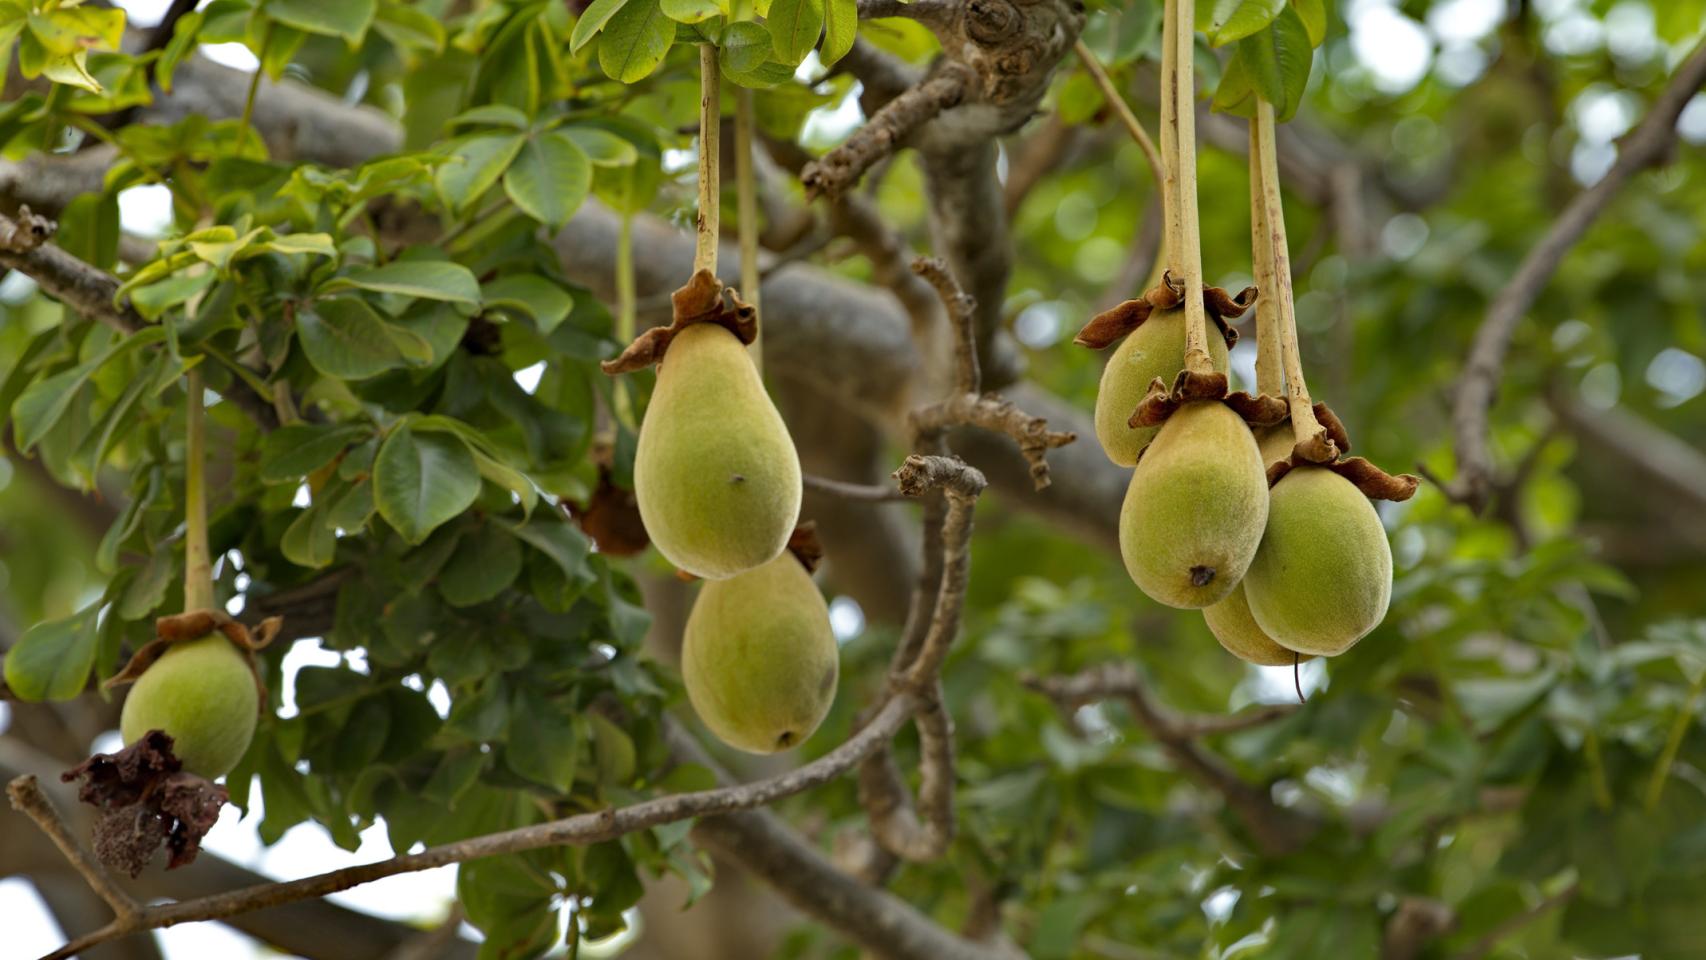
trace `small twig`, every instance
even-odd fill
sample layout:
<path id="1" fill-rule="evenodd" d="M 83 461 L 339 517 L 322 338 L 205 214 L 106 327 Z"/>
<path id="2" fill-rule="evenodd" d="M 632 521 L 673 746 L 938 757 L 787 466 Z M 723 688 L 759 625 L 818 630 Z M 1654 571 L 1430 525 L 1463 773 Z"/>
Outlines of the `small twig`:
<path id="1" fill-rule="evenodd" d="M 957 63 L 948 63 L 933 77 L 897 96 L 874 115 L 845 142 L 805 168 L 802 178 L 808 197 L 824 196 L 835 197 L 854 185 L 867 170 L 900 147 L 910 133 L 961 101 L 975 81 L 970 68 Z"/>
<path id="2" fill-rule="evenodd" d="M 1118 116 L 1131 137 L 1143 153 L 1158 187 L 1164 183 L 1165 171 L 1156 145 L 1102 65 L 1083 40 L 1075 41 L 1075 52 L 1110 107 Z"/>
<path id="3" fill-rule="evenodd" d="M 1545 898 L 1523 912 L 1511 916 L 1502 921 L 1472 945 L 1456 955 L 1452 960 L 1480 960 L 1492 952 L 1498 943 L 1518 930 L 1556 908 L 1568 903 L 1579 891 L 1578 884 L 1571 884 L 1553 895 Z"/>
<path id="4" fill-rule="evenodd" d="M 890 750 L 886 747 L 866 758 L 858 772 L 858 795 L 869 819 L 872 835 L 882 850 L 908 862 L 926 862 L 941 858 L 952 840 L 956 826 L 953 814 L 954 762 L 952 721 L 942 701 L 939 682 L 914 719 L 920 737 L 920 786 L 916 811 Z"/>
<path id="5" fill-rule="evenodd" d="M 42 789 L 35 775 L 27 774 L 15 778 L 8 784 L 7 793 L 13 807 L 33 820 L 42 831 L 51 839 L 70 865 L 82 876 L 92 890 L 112 908 L 120 922 L 135 916 L 142 908 L 131 895 L 119 887 L 100 862 L 93 857 L 74 836 L 54 805 Z"/>
<path id="6" fill-rule="evenodd" d="M 1667 739 L 1652 772 L 1644 798 L 1645 808 L 1649 813 L 1656 810 L 1683 740 L 1694 720 L 1696 708 L 1706 686 L 1706 671 L 1690 685 L 1685 701 L 1679 707 L 1668 734 Z"/>
<path id="7" fill-rule="evenodd" d="M 1155 701 L 1133 666 L 1123 663 L 1109 663 L 1070 677 L 1023 677 L 1024 685 L 1050 698 L 1066 710 L 1103 699 L 1120 699 L 1126 704 L 1134 719 L 1148 731 L 1186 775 L 1221 794 L 1265 855 L 1280 856 L 1300 848 L 1319 826 L 1313 819 L 1279 806 L 1264 788 L 1244 780 L 1218 755 L 1196 743 L 1197 732 Z M 1262 722 L 1280 718 L 1286 713 L 1264 713 Z"/>
<path id="8" fill-rule="evenodd" d="M 1046 451 L 1075 441 L 1076 433 L 1050 430 L 1046 419 L 1029 415 L 1010 402 L 994 394 L 977 395 L 959 394 L 939 403 L 913 411 L 910 418 L 914 430 L 925 433 L 939 432 L 955 426 L 970 425 L 1006 435 L 1015 441 L 1028 464 L 1035 488 L 1041 490 L 1049 485 L 1050 477 Z"/>
<path id="9" fill-rule="evenodd" d="M 930 283 L 948 312 L 954 333 L 954 350 L 956 365 L 956 389 L 963 394 L 978 394 L 981 389 L 981 376 L 978 363 L 975 320 L 976 300 L 966 293 L 953 276 L 947 264 L 939 258 L 926 257 L 913 260 L 912 271 Z"/>
<path id="10" fill-rule="evenodd" d="M 1515 329 L 1541 293 L 1567 253 L 1597 219 L 1623 185 L 1639 171 L 1663 163 L 1676 138 L 1676 119 L 1706 81 L 1706 41 L 1702 41 L 1678 68 L 1637 128 L 1621 142 L 1616 162 L 1596 184 L 1576 195 L 1552 224 L 1545 236 L 1531 249 L 1517 270 L 1489 307 L 1469 352 L 1457 389 L 1452 417 L 1459 474 L 1447 493 L 1479 512 L 1487 503 L 1494 470 L 1488 445 L 1488 418 Z"/>
<path id="11" fill-rule="evenodd" d="M 807 474 L 802 479 L 806 488 L 848 500 L 864 502 L 888 502 L 901 501 L 911 499 L 896 488 L 883 485 L 870 485 L 853 483 Z"/>
<path id="12" fill-rule="evenodd" d="M 264 64 L 258 64 L 251 78 L 247 91 L 242 112 L 239 120 L 238 145 L 240 150 L 251 130 L 252 120 L 256 99 L 265 69 Z M 276 22 L 268 17 L 262 35 L 258 55 L 263 62 L 266 58 L 269 46 L 273 36 L 273 29 Z M 379 238 L 375 235 L 375 243 L 378 244 Z"/>
<path id="13" fill-rule="evenodd" d="M 187 396 L 185 463 L 185 556 L 184 611 L 189 612 L 214 608 L 214 589 L 208 539 L 205 475 L 205 414 L 201 370 L 193 367 L 185 376 L 185 388 Z"/>

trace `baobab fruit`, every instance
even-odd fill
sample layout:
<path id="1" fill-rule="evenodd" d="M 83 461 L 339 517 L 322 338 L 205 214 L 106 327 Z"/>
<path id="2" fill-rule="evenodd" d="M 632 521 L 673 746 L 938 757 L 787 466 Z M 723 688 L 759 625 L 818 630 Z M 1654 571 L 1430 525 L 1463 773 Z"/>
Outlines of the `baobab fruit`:
<path id="1" fill-rule="evenodd" d="M 1291 423 L 1288 418 L 1277 424 L 1252 429 L 1260 451 L 1262 464 L 1266 468 L 1277 462 L 1286 460 L 1292 456 L 1295 440 Z"/>
<path id="2" fill-rule="evenodd" d="M 1221 646 L 1238 658 L 1252 664 L 1267 666 L 1289 666 L 1312 659 L 1312 655 L 1298 653 L 1279 644 L 1266 634 L 1256 622 L 1250 612 L 1243 583 L 1241 582 L 1226 598 L 1203 609 L 1204 619 Z"/>
<path id="3" fill-rule="evenodd" d="M 650 538 L 667 560 L 689 573 L 710 580 L 728 579 L 779 556 L 797 522 L 801 501 L 801 468 L 791 437 L 761 381 L 744 344 L 726 328 L 714 323 L 695 323 L 677 331 L 660 366 L 656 386 L 639 433 L 634 466 L 635 490 L 640 515 Z"/>
<path id="4" fill-rule="evenodd" d="M 1127 421 L 1147 394 L 1153 380 L 1159 378 L 1170 386 L 1182 369 L 1185 346 L 1185 317 L 1182 307 L 1153 313 L 1119 343 L 1105 365 L 1097 393 L 1094 418 L 1097 437 L 1106 455 L 1117 465 L 1132 466 L 1137 462 L 1138 455 L 1157 435 L 1159 427 L 1132 428 Z M 1216 372 L 1227 372 L 1228 352 L 1224 339 L 1211 327 L 1208 346 Z"/>
<path id="5" fill-rule="evenodd" d="M 1133 473 L 1120 516 L 1120 548 L 1127 571 L 1140 589 L 1157 602 L 1180 608 L 1204 608 L 1225 598 L 1242 578 L 1260 542 L 1268 512 L 1268 490 L 1260 453 L 1249 428 L 1240 416 L 1220 401 L 1195 401 L 1181 406 L 1167 419 Z"/>
<path id="6" fill-rule="evenodd" d="M 690 704 L 709 729 L 728 745 L 753 753 L 774 753 L 796 746 L 812 734 L 828 712 L 836 692 L 839 651 L 830 627 L 826 602 L 808 573 L 792 553 L 785 553 L 766 564 L 730 579 L 703 583 L 685 627 L 681 669 Z"/>
<path id="7" fill-rule="evenodd" d="M 231 770 L 247 750 L 255 730 L 259 706 L 257 683 L 247 655 L 218 632 L 194 640 L 175 643 L 142 673 L 126 696 L 121 713 L 121 732 L 126 745 L 133 744 L 151 730 L 162 730 L 173 739 L 172 750 L 186 770 L 212 781 Z"/>
<path id="8" fill-rule="evenodd" d="M 1373 504 L 1349 481 L 1325 467 L 1300 466 L 1290 470 L 1272 489 L 1266 530 L 1260 548 L 1245 577 L 1244 586 L 1251 615 L 1264 632 L 1281 645 L 1300 652 L 1331 656 L 1345 651 L 1382 621 L 1389 605 L 1392 580 L 1392 559 L 1386 533 Z"/>

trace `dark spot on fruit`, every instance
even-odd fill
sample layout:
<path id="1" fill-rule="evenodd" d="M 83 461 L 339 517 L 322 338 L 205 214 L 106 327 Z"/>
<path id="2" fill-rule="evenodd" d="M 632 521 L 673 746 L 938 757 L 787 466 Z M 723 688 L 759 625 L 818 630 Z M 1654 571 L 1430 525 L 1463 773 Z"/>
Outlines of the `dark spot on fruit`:
<path id="1" fill-rule="evenodd" d="M 1215 569 L 1211 567 L 1198 565 L 1190 569 L 1191 582 L 1193 586 L 1200 587 L 1206 586 L 1214 580 L 1216 573 Z"/>
<path id="2" fill-rule="evenodd" d="M 796 738 L 794 731 L 785 731 L 777 737 L 776 742 L 778 749 L 785 749 L 791 747 L 794 743 Z"/>
<path id="3" fill-rule="evenodd" d="M 835 681 L 837 670 L 832 667 L 825 672 L 820 681 L 819 690 L 820 694 L 828 693 L 831 689 Z"/>
<path id="4" fill-rule="evenodd" d="M 736 473 L 738 474 L 732 474 L 730 478 L 730 484 L 736 484 L 743 483 L 746 479 L 744 475 Z"/>

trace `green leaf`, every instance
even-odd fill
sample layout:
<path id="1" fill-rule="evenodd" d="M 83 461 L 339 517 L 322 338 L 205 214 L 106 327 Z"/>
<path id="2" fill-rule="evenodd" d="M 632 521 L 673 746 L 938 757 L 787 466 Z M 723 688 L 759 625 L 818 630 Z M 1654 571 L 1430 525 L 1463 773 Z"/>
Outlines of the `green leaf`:
<path id="1" fill-rule="evenodd" d="M 447 36 L 444 26 L 439 20 L 426 12 L 404 3 L 386 2 L 379 7 L 372 27 L 398 47 L 436 53 L 442 52 L 446 42 Z"/>
<path id="2" fill-rule="evenodd" d="M 1274 106 L 1277 120 L 1284 121 L 1292 117 L 1301 101 L 1309 76 L 1313 52 L 1306 28 L 1294 10 L 1287 6 L 1268 29 L 1242 39 L 1215 95 L 1215 108 L 1229 112 L 1242 112 L 1238 109 L 1251 91 Z"/>
<path id="3" fill-rule="evenodd" d="M 823 0 L 773 0 L 768 16 L 767 23 L 777 58 L 788 66 L 797 66 L 816 45 L 824 26 Z"/>
<path id="4" fill-rule="evenodd" d="M 606 130 L 588 126 L 567 126 L 559 131 L 568 137 L 584 152 L 594 167 L 619 168 L 631 166 L 638 161 L 638 150 L 631 142 Z M 768 43 L 767 33 L 764 41 Z"/>
<path id="5" fill-rule="evenodd" d="M 520 109 L 504 104 L 484 104 L 459 113 L 446 122 L 448 126 L 471 125 L 484 125 L 507 126 L 519 130 L 525 130 L 531 125 L 531 121 Z"/>
<path id="6" fill-rule="evenodd" d="M 459 211 L 467 208 L 497 182 L 526 142 L 524 136 L 508 134 L 484 134 L 462 141 L 453 148 L 446 161 L 437 167 L 434 176 L 435 186 L 448 205 Z"/>
<path id="7" fill-rule="evenodd" d="M 332 526 L 326 522 L 326 501 L 317 499 L 312 506 L 298 513 L 281 538 L 280 549 L 286 558 L 297 565 L 314 569 L 323 568 L 332 562 L 336 548 L 336 538 Z"/>
<path id="8" fill-rule="evenodd" d="M 1325 38 L 1328 24 L 1327 11 L 1328 0 L 1292 0 L 1292 5 L 1305 27 L 1312 45 L 1319 48 Z"/>
<path id="9" fill-rule="evenodd" d="M 373 478 L 375 502 L 382 517 L 410 543 L 421 544 L 432 531 L 470 506 L 478 495 L 481 482 L 472 454 L 459 437 L 430 433 L 417 434 L 405 423 L 396 427 L 386 439 L 375 460 Z"/>
<path id="10" fill-rule="evenodd" d="M 720 63 L 724 71 L 731 74 L 746 74 L 756 70 L 772 57 L 775 49 L 771 39 L 770 31 L 763 25 L 750 21 L 737 21 L 728 26 L 719 53 Z"/>
<path id="11" fill-rule="evenodd" d="M 541 333 L 549 334 L 568 316 L 574 305 L 573 297 L 559 285 L 535 274 L 514 274 L 497 279 L 483 288 L 483 301 L 489 307 L 516 309 L 532 318 Z"/>
<path id="12" fill-rule="evenodd" d="M 376 14 L 376 0 L 266 0 L 261 12 L 272 19 L 306 32 L 343 38 L 351 47 L 359 46 Z"/>
<path id="13" fill-rule="evenodd" d="M 96 372 L 114 359 L 140 347 L 163 340 L 166 331 L 159 327 L 150 327 L 117 341 L 91 360 L 37 382 L 22 392 L 12 406 L 13 427 L 19 452 L 28 452 L 61 419 Z"/>
<path id="14" fill-rule="evenodd" d="M 21 699 L 28 701 L 73 699 L 83 692 L 96 654 L 98 605 L 92 605 L 67 618 L 39 623 L 26 632 L 5 655 L 4 674 L 7 686 Z"/>
<path id="15" fill-rule="evenodd" d="M 404 333 L 386 322 L 365 302 L 351 298 L 336 298 L 322 301 L 297 316 L 297 335 L 310 362 L 323 374 L 340 380 L 363 380 L 407 364 L 408 360 L 393 334 Z"/>
<path id="16" fill-rule="evenodd" d="M 339 255 L 332 237 L 325 233 L 302 233 L 275 236 L 257 246 L 282 254 L 315 254 L 333 258 Z"/>
<path id="17" fill-rule="evenodd" d="M 583 202 L 590 189 L 592 169 L 587 157 L 573 141 L 562 133 L 550 132 L 529 140 L 503 177 L 505 191 L 514 203 L 528 215 L 550 227 L 560 228 Z"/>
<path id="18" fill-rule="evenodd" d="M 589 581 L 594 577 L 586 563 L 590 550 L 590 543 L 579 528 L 561 521 L 537 518 L 529 523 L 511 528 L 514 535 L 534 547 L 557 564 L 565 576 L 572 580 Z"/>
<path id="19" fill-rule="evenodd" d="M 826 13 L 824 29 L 824 41 L 820 53 L 820 59 L 825 67 L 833 65 L 851 50 L 857 33 L 858 19 L 856 0 L 825 0 Z"/>
<path id="20" fill-rule="evenodd" d="M 396 262 L 355 272 L 328 282 L 322 289 L 331 290 L 353 287 L 379 292 L 433 300 L 479 305 L 480 299 L 479 285 L 472 272 L 461 264 L 445 260 L 411 260 Z"/>
<path id="21" fill-rule="evenodd" d="M 629 0 L 594 0 L 579 17 L 571 34 L 570 43 L 571 53 L 577 53 L 603 29 L 613 16 L 622 10 Z"/>
<path id="22" fill-rule="evenodd" d="M 1249 36 L 1266 27 L 1275 20 L 1286 7 L 1286 0 L 1213 0 L 1196 7 L 1197 28 L 1206 34 L 1211 45 L 1217 47 Z"/>
<path id="23" fill-rule="evenodd" d="M 598 54 L 599 66 L 608 77 L 623 83 L 635 83 L 650 75 L 665 58 L 675 39 L 675 23 L 662 13 L 658 0 L 629 0 L 611 18 L 600 39 Z"/>
<path id="24" fill-rule="evenodd" d="M 103 94 L 106 90 L 89 72 L 86 65 L 86 50 L 79 49 L 74 53 L 67 55 L 55 55 L 48 58 L 42 65 L 40 73 L 55 82 L 83 89 L 98 95 Z"/>
<path id="25" fill-rule="evenodd" d="M 205 16 L 201 11 L 192 11 L 178 20 L 172 36 L 155 65 L 155 80 L 167 94 L 172 91 L 172 78 L 178 64 L 196 48 L 199 38 L 198 34 Z"/>
<path id="26" fill-rule="evenodd" d="M 438 587 L 446 602 L 457 607 L 467 607 L 492 599 L 510 585 L 520 573 L 522 562 L 520 543 L 502 523 L 486 521 L 473 534 L 462 536 L 455 553 L 439 574 Z"/>
<path id="27" fill-rule="evenodd" d="M 715 0 L 661 0 L 660 7 L 665 16 L 679 23 L 692 24 L 701 22 L 720 16 L 724 12 Z"/>
<path id="28" fill-rule="evenodd" d="M 368 428 L 359 424 L 298 424 L 283 426 L 267 434 L 262 444 L 259 477 L 264 483 L 280 483 L 297 481 L 329 463 L 349 446 L 370 433 Z"/>
<path id="29" fill-rule="evenodd" d="M 587 736 L 581 717 L 569 713 L 557 703 L 532 694 L 519 695 L 512 709 L 517 716 L 527 717 L 526 736 L 511 736 L 505 755 L 509 767 L 520 775 L 555 788 L 565 793 L 571 790 Z"/>

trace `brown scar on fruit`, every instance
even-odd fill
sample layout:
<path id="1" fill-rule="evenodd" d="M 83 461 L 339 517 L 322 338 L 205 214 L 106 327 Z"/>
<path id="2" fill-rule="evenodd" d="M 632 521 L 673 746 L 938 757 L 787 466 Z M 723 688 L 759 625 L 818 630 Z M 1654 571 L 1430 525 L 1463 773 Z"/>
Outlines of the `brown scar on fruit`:
<path id="1" fill-rule="evenodd" d="M 253 631 L 223 611 L 209 609 L 164 616 L 156 620 L 156 639 L 139 648 L 119 672 L 104 682 L 103 689 L 111 689 L 135 682 L 176 643 L 198 640 L 214 632 L 220 632 L 243 653 L 255 681 L 262 710 L 267 702 L 267 688 L 252 655 L 270 644 L 282 627 L 282 618 L 277 616 L 267 618 L 256 625 Z"/>
<path id="2" fill-rule="evenodd" d="M 685 285 L 672 294 L 673 322 L 665 327 L 654 327 L 643 332 L 615 358 L 601 362 L 600 367 L 608 376 L 645 369 L 661 362 L 671 341 L 680 330 L 697 323 L 715 323 L 727 329 L 748 346 L 757 338 L 758 322 L 756 309 L 742 300 L 734 288 L 726 286 L 709 270 L 698 270 Z"/>
<path id="3" fill-rule="evenodd" d="M 62 782 L 79 781 L 79 799 L 100 809 L 93 833 L 95 854 L 105 866 L 136 877 L 163 844 L 169 850 L 168 870 L 194 862 L 204 836 L 217 820 L 220 810 L 229 798 L 225 788 L 181 769 L 181 763 L 173 752 L 173 738 L 159 730 L 152 730 L 129 746 L 113 754 L 96 754 L 61 775 Z"/>
<path id="4" fill-rule="evenodd" d="M 1073 342 L 1092 349 L 1104 349 L 1141 326 L 1154 311 L 1173 309 L 1183 302 L 1184 285 L 1166 272 L 1161 282 L 1135 299 L 1128 300 L 1093 317 L 1076 335 Z M 1233 296 L 1219 287 L 1205 287 L 1203 293 L 1205 307 L 1208 315 L 1216 324 L 1229 350 L 1238 342 L 1239 334 L 1225 320 L 1241 317 L 1257 300 L 1257 288 L 1250 286 Z"/>

